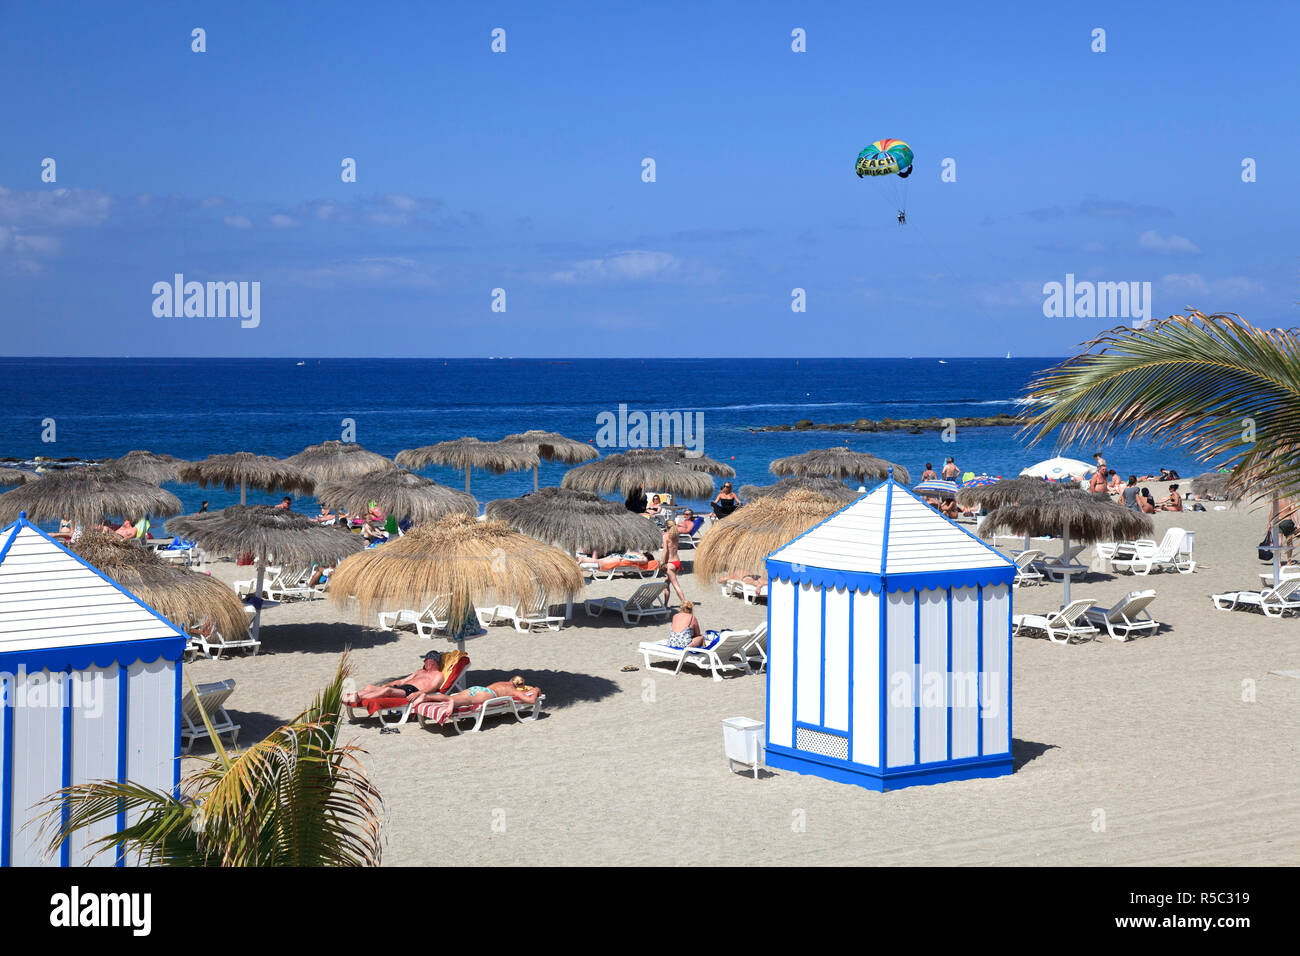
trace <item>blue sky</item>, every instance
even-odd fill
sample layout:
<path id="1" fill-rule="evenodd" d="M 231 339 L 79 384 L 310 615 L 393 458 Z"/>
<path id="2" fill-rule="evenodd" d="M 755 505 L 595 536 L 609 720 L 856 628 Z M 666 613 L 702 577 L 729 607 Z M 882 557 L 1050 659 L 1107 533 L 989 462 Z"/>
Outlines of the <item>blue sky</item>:
<path id="1" fill-rule="evenodd" d="M 1300 5 L 1183 3 L 950 5 L 762 4 L 310 4 L 184 4 L 146 10 L 97 4 L 8 4 L 0 14 L 0 208 L 0 300 L 9 354 L 294 356 L 1059 355 L 1117 320 L 1043 317 L 1043 283 L 1065 278 L 1151 282 L 1154 313 L 1229 310 L 1263 326 L 1295 325 L 1300 163 L 1294 48 Z M 151 286 L 180 272 L 191 280 L 260 282 L 261 324 L 252 330 L 229 318 L 155 318 Z M 891 182 L 854 176 L 857 150 L 884 136 L 907 139 L 918 157 L 907 187 L 908 226 L 897 226 Z M 342 158 L 357 159 L 357 183 L 340 181 Z M 192 28 L 206 29 L 207 53 L 190 51 Z M 40 181 L 43 158 L 56 159 L 57 183 Z M 506 29 L 506 53 L 491 52 L 491 30 Z M 791 52 L 793 28 L 806 30 L 807 53 Z M 793 288 L 806 289 L 807 312 L 791 312 Z M 1258 181 L 1242 183 L 1243 158 L 1256 160 Z M 506 312 L 491 311 L 493 288 L 506 289 Z M 956 182 L 939 180 L 945 158 L 956 160 Z M 642 182 L 644 157 L 655 159 L 657 182 Z M 1106 30 L 1106 53 L 1091 52 L 1096 27 Z"/>

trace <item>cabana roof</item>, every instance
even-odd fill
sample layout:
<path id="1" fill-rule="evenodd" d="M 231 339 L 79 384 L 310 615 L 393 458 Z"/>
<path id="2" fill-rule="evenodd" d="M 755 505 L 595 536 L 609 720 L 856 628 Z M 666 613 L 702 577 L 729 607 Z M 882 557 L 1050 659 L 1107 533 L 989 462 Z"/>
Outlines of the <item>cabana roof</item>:
<path id="1" fill-rule="evenodd" d="M 176 639 L 183 650 L 186 638 L 179 629 L 111 579 L 68 550 L 22 517 L 0 532 L 0 654 L 125 644 L 158 639 Z M 71 663 L 75 669 L 85 668 L 91 660 L 102 667 L 119 658 L 111 652 L 102 660 L 92 651 L 86 661 Z M 165 652 L 161 647 L 155 656 L 133 654 L 130 659 L 155 660 Z M 180 654 L 165 653 L 170 661 Z"/>
<path id="2" fill-rule="evenodd" d="M 887 589 L 960 586 L 1009 582 L 1014 574 L 1014 562 L 981 540 L 932 509 L 908 489 L 890 479 L 769 555 L 769 568 L 772 576 L 836 587 L 848 586 L 879 591 L 881 580 L 892 577 Z"/>

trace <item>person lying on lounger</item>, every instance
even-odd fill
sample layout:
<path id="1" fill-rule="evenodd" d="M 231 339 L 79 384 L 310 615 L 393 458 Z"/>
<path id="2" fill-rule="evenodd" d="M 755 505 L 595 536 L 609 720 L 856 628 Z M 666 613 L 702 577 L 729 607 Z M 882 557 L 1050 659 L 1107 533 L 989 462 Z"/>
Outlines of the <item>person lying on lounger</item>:
<path id="1" fill-rule="evenodd" d="M 531 704 L 535 703 L 540 692 L 539 687 L 527 685 L 522 675 L 515 675 L 508 681 L 497 681 L 485 686 L 476 685 L 459 692 L 449 695 L 433 691 L 424 692 L 411 700 L 414 705 L 426 701 L 451 703 L 454 709 L 481 704 L 496 697 L 512 697 L 518 701 Z"/>
<path id="2" fill-rule="evenodd" d="M 721 584 L 725 584 L 730 581 L 739 581 L 759 587 L 766 586 L 768 582 L 766 575 L 762 575 L 751 572 L 744 572 L 739 574 L 731 574 L 725 575 L 717 579 L 717 583 Z"/>
<path id="3" fill-rule="evenodd" d="M 422 695 L 417 699 L 424 699 L 423 695 L 437 690 L 444 683 L 444 676 L 440 666 L 440 656 L 435 652 L 431 652 L 425 657 L 422 667 L 406 677 L 390 682 L 378 685 L 367 685 L 349 699 L 345 699 L 343 703 L 355 706 L 368 699 L 373 699 L 405 696 L 409 700 L 418 695 Z"/>

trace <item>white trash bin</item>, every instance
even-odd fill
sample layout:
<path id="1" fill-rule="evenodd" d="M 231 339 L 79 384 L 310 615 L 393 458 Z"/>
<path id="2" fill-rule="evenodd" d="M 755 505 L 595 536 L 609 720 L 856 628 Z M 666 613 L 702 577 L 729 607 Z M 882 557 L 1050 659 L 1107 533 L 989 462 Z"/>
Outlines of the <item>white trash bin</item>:
<path id="1" fill-rule="evenodd" d="M 745 768 L 751 769 L 756 780 L 763 755 L 762 740 L 765 723 L 745 717 L 735 717 L 723 720 L 724 751 L 729 761 L 729 769 L 734 772 L 734 764 L 739 763 Z"/>

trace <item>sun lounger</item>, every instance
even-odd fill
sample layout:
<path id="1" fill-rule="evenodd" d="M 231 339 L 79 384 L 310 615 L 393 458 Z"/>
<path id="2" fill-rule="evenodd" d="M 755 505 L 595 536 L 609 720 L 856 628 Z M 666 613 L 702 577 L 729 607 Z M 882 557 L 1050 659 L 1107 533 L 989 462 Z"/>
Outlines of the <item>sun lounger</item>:
<path id="1" fill-rule="evenodd" d="M 1109 560 L 1112 568 L 1146 576 L 1153 570 L 1171 568 L 1181 573 L 1193 573 L 1196 564 L 1189 554 L 1182 551 L 1183 540 L 1186 533 L 1182 528 L 1170 528 L 1156 547 L 1150 548 L 1148 542 L 1135 542 L 1131 546 L 1126 543 L 1118 545 L 1114 554 Z"/>
<path id="2" fill-rule="evenodd" d="M 1156 590 L 1132 591 L 1109 609 L 1089 608 L 1085 613 L 1086 620 L 1099 628 L 1104 627 L 1108 634 L 1114 639 L 1123 641 L 1129 639 L 1135 631 L 1156 631 L 1161 625 L 1152 618 L 1146 609 L 1156 596 Z"/>
<path id="3" fill-rule="evenodd" d="M 765 581 L 758 583 L 741 579 L 727 579 L 721 586 L 723 595 L 741 597 L 748 604 L 756 604 L 760 598 L 766 600 L 768 593 L 768 583 Z"/>
<path id="4" fill-rule="evenodd" d="M 263 597 L 278 601 L 297 599 L 315 599 L 323 596 L 323 589 L 307 584 L 313 574 L 313 567 L 307 567 L 280 572 L 263 586 Z"/>
<path id="5" fill-rule="evenodd" d="M 391 631 L 403 626 L 412 626 L 420 637 L 431 638 L 438 632 L 446 630 L 448 623 L 450 594 L 436 596 L 423 610 L 404 609 L 391 612 L 383 612 L 378 615 L 379 626 L 381 630 Z"/>
<path id="6" fill-rule="evenodd" d="M 1040 549 L 1030 549 L 1022 552 L 1015 556 L 1014 561 L 1016 568 L 1015 578 L 1013 583 L 1013 587 L 1022 587 L 1030 585 L 1037 585 L 1042 583 L 1044 575 L 1033 567 L 1036 562 L 1043 558 L 1044 554 Z"/>
<path id="7" fill-rule="evenodd" d="M 256 584 L 257 567 L 255 563 L 252 567 L 253 578 L 248 580 L 240 580 L 233 582 L 232 586 L 238 595 L 242 598 L 251 594 Z M 274 578 L 282 573 L 283 568 L 278 565 L 267 565 L 263 574 L 264 587 L 263 594 L 265 598 L 265 582 Z"/>
<path id="8" fill-rule="evenodd" d="M 186 693 L 181 703 L 181 736 L 182 752 L 188 753 L 196 740 L 210 737 L 202 715 L 206 713 L 217 737 L 227 733 L 231 734 L 230 747 L 236 747 L 240 725 L 235 724 L 223 706 L 236 688 L 235 680 L 228 679 L 221 682 L 202 684 Z"/>
<path id="9" fill-rule="evenodd" d="M 1061 609 L 1044 615 L 1013 615 L 1013 635 L 1026 628 L 1044 631 L 1051 641 L 1064 644 L 1075 638 L 1094 638 L 1097 632 L 1092 625 L 1083 620 L 1086 611 L 1096 605 L 1093 599 L 1078 599 Z"/>
<path id="10" fill-rule="evenodd" d="M 660 642 L 643 642 L 638 645 L 638 652 L 642 655 L 645 668 L 651 670 L 651 659 L 677 661 L 674 676 L 678 674 L 685 663 L 710 671 L 714 680 L 720 682 L 722 672 L 741 671 L 748 674 L 753 672 L 746 655 L 742 653 L 742 649 L 754 643 L 755 635 L 753 631 L 723 631 L 714 644 L 695 648 L 676 648 Z"/>
<path id="11" fill-rule="evenodd" d="M 530 704 L 508 696 L 493 697 L 482 703 L 458 708 L 447 714 L 450 704 L 443 702 L 421 702 L 414 709 L 422 728 L 426 729 L 450 723 L 458 733 L 466 733 L 460 726 L 462 721 L 473 721 L 473 725 L 468 732 L 477 732 L 481 730 L 484 719 L 489 716 L 512 715 L 520 723 L 537 720 L 542 711 L 545 695 L 539 694 L 535 702 Z"/>
<path id="12" fill-rule="evenodd" d="M 1300 598 L 1295 594 L 1300 587 L 1300 577 L 1283 578 L 1277 586 L 1261 591 L 1240 591 L 1211 595 L 1216 608 L 1222 610 L 1232 610 L 1240 606 L 1257 607 L 1268 617 L 1282 617 L 1287 611 L 1300 610 Z"/>
<path id="13" fill-rule="evenodd" d="M 373 698 L 362 702 L 343 701 L 350 721 L 355 722 L 371 717 L 379 717 L 380 733 L 400 732 L 400 727 L 413 716 L 413 705 L 403 694 L 390 697 Z M 450 674 L 444 676 L 442 687 L 443 693 L 452 693 L 465 689 L 466 683 L 465 675 L 470 663 L 469 657 L 465 656 L 460 658 Z"/>
<path id="14" fill-rule="evenodd" d="M 625 623 L 631 624 L 638 623 L 644 618 L 661 618 L 669 616 L 672 611 L 664 604 L 659 602 L 664 598 L 667 589 L 663 583 L 653 582 L 638 587 L 631 597 L 625 600 L 614 597 L 584 600 L 584 608 L 588 616 L 597 616 L 608 610 L 613 610 L 622 614 Z"/>
<path id="15" fill-rule="evenodd" d="M 625 576 L 645 578 L 656 576 L 661 568 L 658 561 L 652 558 L 638 562 L 619 556 L 611 556 L 594 561 L 583 562 L 579 565 L 595 580 L 606 581 Z"/>
<path id="16" fill-rule="evenodd" d="M 767 653 L 768 631 L 767 624 L 764 623 L 748 632 L 750 636 L 749 640 L 741 646 L 737 656 L 742 657 L 749 663 L 751 670 L 758 672 L 764 670 L 767 664 Z"/>
<path id="17" fill-rule="evenodd" d="M 187 651 L 197 652 L 210 659 L 219 659 L 222 653 L 236 650 L 251 651 L 254 657 L 260 648 L 260 641 L 255 640 L 249 635 L 241 639 L 227 639 L 215 625 L 207 636 L 194 629 L 187 629 L 189 640 Z"/>
<path id="18" fill-rule="evenodd" d="M 1056 557 L 1044 558 L 1036 562 L 1035 568 L 1054 581 L 1061 581 L 1066 574 L 1078 574 L 1088 572 L 1089 568 L 1077 560 L 1078 556 L 1088 546 L 1085 544 L 1071 545 L 1068 553 L 1063 557 Z"/>

